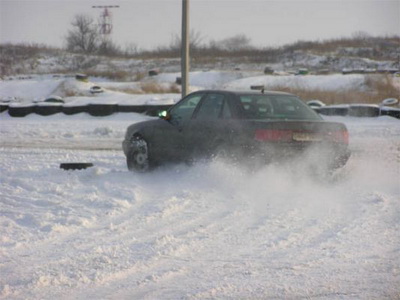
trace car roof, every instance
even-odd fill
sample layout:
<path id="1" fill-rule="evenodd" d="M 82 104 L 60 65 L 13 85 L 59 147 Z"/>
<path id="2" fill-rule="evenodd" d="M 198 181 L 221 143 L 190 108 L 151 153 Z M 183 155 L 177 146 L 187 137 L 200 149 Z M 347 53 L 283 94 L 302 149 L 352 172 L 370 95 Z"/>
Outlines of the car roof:
<path id="1" fill-rule="evenodd" d="M 198 92 L 213 92 L 228 93 L 238 95 L 283 95 L 294 96 L 294 94 L 286 93 L 287 92 L 274 91 L 264 90 L 263 93 L 260 89 L 259 91 L 253 90 L 250 91 L 246 90 L 202 90 Z"/>

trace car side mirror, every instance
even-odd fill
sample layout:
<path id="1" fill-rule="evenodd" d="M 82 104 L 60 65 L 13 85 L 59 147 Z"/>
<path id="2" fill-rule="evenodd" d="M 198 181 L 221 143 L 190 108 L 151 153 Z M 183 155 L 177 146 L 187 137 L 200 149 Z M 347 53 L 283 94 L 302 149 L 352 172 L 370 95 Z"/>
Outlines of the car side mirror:
<path id="1" fill-rule="evenodd" d="M 158 117 L 164 120 L 170 120 L 171 118 L 171 116 L 168 111 L 164 110 L 164 111 L 159 112 L 158 116 L 160 116 Z"/>

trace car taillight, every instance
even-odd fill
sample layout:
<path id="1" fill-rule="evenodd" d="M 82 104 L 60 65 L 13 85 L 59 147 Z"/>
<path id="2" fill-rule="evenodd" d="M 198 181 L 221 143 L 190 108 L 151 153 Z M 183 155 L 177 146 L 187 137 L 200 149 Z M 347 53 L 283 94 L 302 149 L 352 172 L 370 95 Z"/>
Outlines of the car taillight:
<path id="1" fill-rule="evenodd" d="M 261 129 L 255 130 L 255 140 L 263 142 L 288 142 L 292 141 L 301 142 L 316 142 L 331 141 L 336 143 L 347 144 L 349 143 L 349 135 L 347 130 L 343 130 L 330 132 L 326 133 L 322 132 L 309 132 L 285 130 Z"/>
<path id="2" fill-rule="evenodd" d="M 259 129 L 255 131 L 255 140 L 260 141 L 291 141 L 293 132 L 290 130 L 281 130 L 263 129 Z"/>
<path id="3" fill-rule="evenodd" d="M 349 144 L 349 134 L 347 130 L 343 130 L 341 131 L 336 131 L 331 133 L 331 136 L 334 142 L 346 144 Z"/>

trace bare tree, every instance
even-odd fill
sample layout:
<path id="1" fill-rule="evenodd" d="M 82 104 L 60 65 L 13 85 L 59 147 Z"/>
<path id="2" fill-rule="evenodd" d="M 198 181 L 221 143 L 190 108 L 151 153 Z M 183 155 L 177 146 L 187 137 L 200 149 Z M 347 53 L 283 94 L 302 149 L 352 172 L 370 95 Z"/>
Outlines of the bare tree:
<path id="1" fill-rule="evenodd" d="M 352 37 L 353 39 L 360 40 L 367 40 L 371 38 L 371 35 L 368 33 L 364 31 L 355 31 L 357 32 L 353 32 Z"/>
<path id="2" fill-rule="evenodd" d="M 191 29 L 189 35 L 189 46 L 191 50 L 193 50 L 199 48 L 203 40 L 202 34 L 200 32 L 193 29 Z M 182 48 L 181 47 L 181 37 L 178 35 L 176 34 L 172 36 L 172 37 L 169 48 L 174 50 Z"/>
<path id="3" fill-rule="evenodd" d="M 211 48 L 212 47 L 216 47 L 222 50 L 231 51 L 246 50 L 252 48 L 251 43 L 251 39 L 245 35 L 243 34 L 237 34 L 239 35 L 232 36 L 219 41 L 214 41 L 210 43 Z"/>
<path id="4" fill-rule="evenodd" d="M 139 51 L 140 51 L 138 45 L 135 43 L 130 43 L 126 44 L 123 52 L 125 56 L 131 56 L 138 55 Z"/>
<path id="5" fill-rule="evenodd" d="M 73 27 L 73 29 L 68 31 L 66 38 L 67 50 L 86 53 L 91 53 L 96 52 L 99 44 L 100 39 L 100 35 L 95 24 L 93 19 L 87 15 L 80 14 L 75 16 L 71 24 Z"/>
<path id="6" fill-rule="evenodd" d="M 97 53 L 101 55 L 109 56 L 116 55 L 122 55 L 122 49 L 110 40 L 106 39 L 103 39 L 99 44 L 98 46 Z"/>

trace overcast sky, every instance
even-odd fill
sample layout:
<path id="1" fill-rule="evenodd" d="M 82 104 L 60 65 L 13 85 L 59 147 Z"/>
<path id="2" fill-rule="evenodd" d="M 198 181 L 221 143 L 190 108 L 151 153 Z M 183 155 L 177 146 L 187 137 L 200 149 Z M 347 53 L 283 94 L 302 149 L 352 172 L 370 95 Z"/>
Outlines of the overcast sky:
<path id="1" fill-rule="evenodd" d="M 219 40 L 241 34 L 250 37 L 252 45 L 264 47 L 281 45 L 299 40 L 320 40 L 341 37 L 349 37 L 356 32 L 362 31 L 372 35 L 400 35 L 400 0 L 309 0 L 280 0 L 276 1 L 262 0 L 190 0 L 190 28 L 199 33 L 205 42 L 212 40 Z M 181 26 L 181 0 L 111 0 L 103 1 L 81 0 L 0 0 L 0 43 L 10 42 L 14 43 L 25 42 L 42 43 L 53 46 L 63 46 L 64 39 L 73 18 L 76 14 L 88 14 L 97 20 L 101 10 L 92 8 L 93 5 L 119 5 L 119 8 L 112 9 L 114 26 L 112 36 L 113 41 L 123 47 L 134 44 L 143 49 L 169 45 L 174 35 L 180 34 Z"/>

